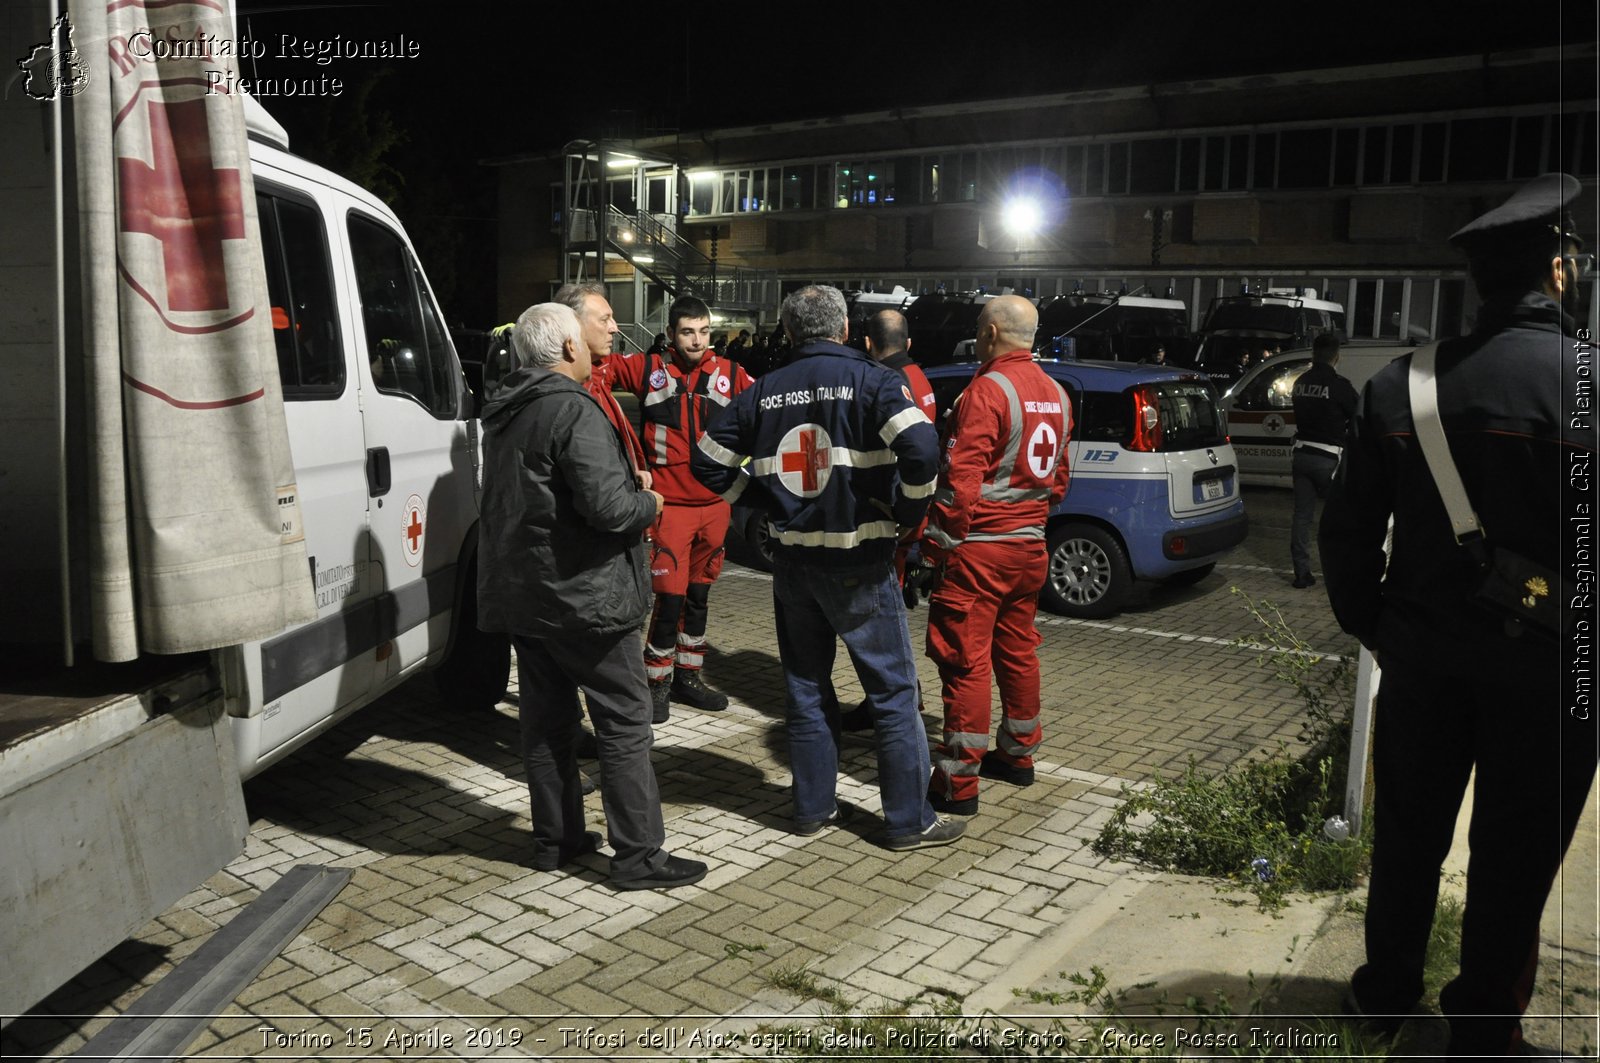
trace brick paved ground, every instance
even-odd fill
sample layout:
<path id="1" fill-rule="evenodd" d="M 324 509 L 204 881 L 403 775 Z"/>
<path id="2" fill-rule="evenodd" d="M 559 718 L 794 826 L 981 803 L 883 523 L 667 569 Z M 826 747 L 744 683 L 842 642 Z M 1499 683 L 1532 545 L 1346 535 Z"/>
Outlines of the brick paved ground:
<path id="1" fill-rule="evenodd" d="M 352 882 L 190 1048 L 206 1058 L 372 1056 L 390 1058 L 707 1053 L 689 1036 L 714 1029 L 705 1016 L 739 1016 L 715 1029 L 752 1029 L 763 1015 L 815 1015 L 820 1005 L 779 986 L 810 980 L 864 1010 L 954 999 L 1001 978 L 1037 935 L 1057 925 L 1130 869 L 1104 861 L 1087 847 L 1114 808 L 1121 783 L 1181 769 L 1189 756 L 1214 769 L 1295 736 L 1297 703 L 1234 639 L 1256 632 L 1231 584 L 1283 603 L 1286 617 L 1315 650 L 1349 653 L 1320 593 L 1291 591 L 1287 558 L 1288 492 L 1250 492 L 1251 541 L 1197 588 L 1152 590 L 1113 623 L 1042 622 L 1046 737 L 1037 785 L 1025 791 L 989 784 L 965 840 L 945 849 L 892 855 L 869 841 L 876 819 L 802 840 L 790 835 L 780 673 L 774 648 L 768 578 L 732 564 L 714 593 L 708 679 L 734 698 L 724 715 L 680 710 L 657 733 L 656 755 L 670 850 L 707 859 L 713 871 L 700 886 L 668 893 L 615 893 L 605 885 L 604 857 L 589 857 L 576 873 L 536 873 L 518 865 L 528 849 L 527 795 L 516 754 L 515 707 L 477 716 L 455 712 L 424 677 L 367 710 L 247 786 L 253 829 L 241 857 L 2 1035 L 5 1056 L 72 1052 L 294 864 L 317 863 L 356 868 Z M 878 809 L 870 744 L 852 738 L 843 754 L 841 796 L 871 811 Z M 841 653 L 840 697 L 853 703 L 861 691 Z M 922 680 L 935 705 L 936 672 L 922 660 Z"/>

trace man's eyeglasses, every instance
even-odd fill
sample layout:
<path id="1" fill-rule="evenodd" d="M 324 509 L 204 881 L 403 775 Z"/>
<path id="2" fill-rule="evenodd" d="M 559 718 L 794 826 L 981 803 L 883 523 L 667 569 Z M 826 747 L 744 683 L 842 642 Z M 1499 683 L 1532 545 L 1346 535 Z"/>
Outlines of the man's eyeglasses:
<path id="1" fill-rule="evenodd" d="M 1577 276 L 1581 278 L 1589 276 L 1594 272 L 1595 256 L 1594 252 L 1581 252 L 1562 256 L 1565 260 L 1573 263 Z"/>

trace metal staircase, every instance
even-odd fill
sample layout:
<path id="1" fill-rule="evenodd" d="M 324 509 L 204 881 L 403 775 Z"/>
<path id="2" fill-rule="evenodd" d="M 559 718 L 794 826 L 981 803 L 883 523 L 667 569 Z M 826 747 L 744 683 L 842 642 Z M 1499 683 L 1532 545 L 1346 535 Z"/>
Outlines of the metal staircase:
<path id="1" fill-rule="evenodd" d="M 594 244 L 598 238 L 605 251 L 614 252 L 675 295 L 695 294 L 715 308 L 752 311 L 779 303 L 776 272 L 721 265 L 675 231 L 665 220 L 643 211 L 630 214 L 608 203 L 602 213 L 591 209 L 572 210 L 569 238 L 573 245 Z"/>
<path id="2" fill-rule="evenodd" d="M 661 285 L 673 297 L 690 293 L 701 298 L 715 310 L 755 313 L 776 307 L 782 299 L 776 272 L 720 264 L 676 231 L 674 215 L 624 210 L 610 202 L 604 151 L 599 145 L 584 143 L 569 146 L 565 201 L 564 254 L 577 255 L 581 272 L 583 254 L 615 254 L 630 263 L 635 269 Z"/>

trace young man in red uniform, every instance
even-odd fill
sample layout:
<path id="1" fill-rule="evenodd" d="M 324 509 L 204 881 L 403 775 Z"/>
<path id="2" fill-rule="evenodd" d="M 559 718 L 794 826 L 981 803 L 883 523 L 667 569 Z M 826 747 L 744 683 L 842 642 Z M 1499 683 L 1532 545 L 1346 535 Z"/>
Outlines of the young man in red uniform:
<path id="1" fill-rule="evenodd" d="M 677 298 L 669 310 L 669 348 L 666 354 L 634 354 L 615 360 L 614 386 L 640 397 L 643 423 L 641 441 L 655 489 L 663 495 L 666 505 L 656 525 L 651 568 L 656 603 L 646 639 L 645 664 L 652 694 L 654 722 L 666 721 L 671 700 L 712 712 L 727 708 L 727 696 L 706 687 L 701 680 L 710 587 L 721 571 L 730 504 L 700 484 L 690 472 L 690 454 L 711 419 L 752 382 L 742 367 L 712 352 L 710 308 L 695 296 Z"/>
<path id="2" fill-rule="evenodd" d="M 1070 403 L 1064 390 L 1031 359 L 1038 312 L 1026 298 L 1005 295 L 985 305 L 977 325 L 976 355 L 982 364 L 956 404 L 946 444 L 945 462 L 922 542 L 924 564 L 943 565 L 943 577 L 931 599 L 926 653 L 938 664 L 943 687 L 944 736 L 934 752 L 930 800 L 936 810 L 961 815 L 976 814 L 980 775 L 1025 787 L 1034 781 L 1032 754 L 1040 742 L 1040 677 L 1034 616 L 1047 568 L 1045 529 L 1050 509 L 1065 496 L 1068 484 L 1066 449 L 1071 427 Z M 989 750 L 991 670 L 998 683 L 1003 707 L 994 750 Z"/>

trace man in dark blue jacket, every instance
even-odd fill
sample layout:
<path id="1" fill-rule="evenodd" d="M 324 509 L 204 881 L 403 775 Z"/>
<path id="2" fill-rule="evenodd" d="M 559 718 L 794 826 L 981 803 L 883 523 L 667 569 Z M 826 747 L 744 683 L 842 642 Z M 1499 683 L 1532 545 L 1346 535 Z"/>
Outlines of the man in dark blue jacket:
<path id="1" fill-rule="evenodd" d="M 583 687 L 595 730 L 601 767 L 601 791 L 611 845 L 610 878 L 615 889 L 669 888 L 702 880 L 707 865 L 666 854 L 658 785 L 649 757 L 652 740 L 649 700 L 643 667 L 640 628 L 652 596 L 642 533 L 662 511 L 662 496 L 639 486 L 622 438 L 584 386 L 593 365 L 577 314 L 565 305 L 546 302 L 524 311 L 511 334 L 517 368 L 502 380 L 484 410 L 484 486 L 481 505 L 478 600 L 481 629 L 511 634 L 518 656 L 522 745 L 531 798 L 535 870 L 552 870 L 599 846 L 599 834 L 586 831 L 576 744 L 580 729 L 579 685 Z"/>
<path id="2" fill-rule="evenodd" d="M 837 638 L 843 638 L 873 709 L 887 849 L 906 850 L 947 844 L 962 835 L 964 822 L 938 817 L 925 797 L 931 768 L 925 729 L 919 715 L 914 659 L 893 559 L 898 538 L 920 524 L 938 474 L 937 436 L 900 376 L 847 345 L 847 308 L 841 292 L 813 285 L 789 296 L 781 307 L 783 324 L 796 349 L 786 365 L 765 375 L 735 399 L 705 433 L 691 459 L 694 476 L 732 502 L 749 490 L 764 503 L 772 529 L 776 628 L 787 687 L 787 725 L 794 790 L 795 832 L 808 836 L 844 818 L 836 799 L 840 717 L 832 680 Z"/>

